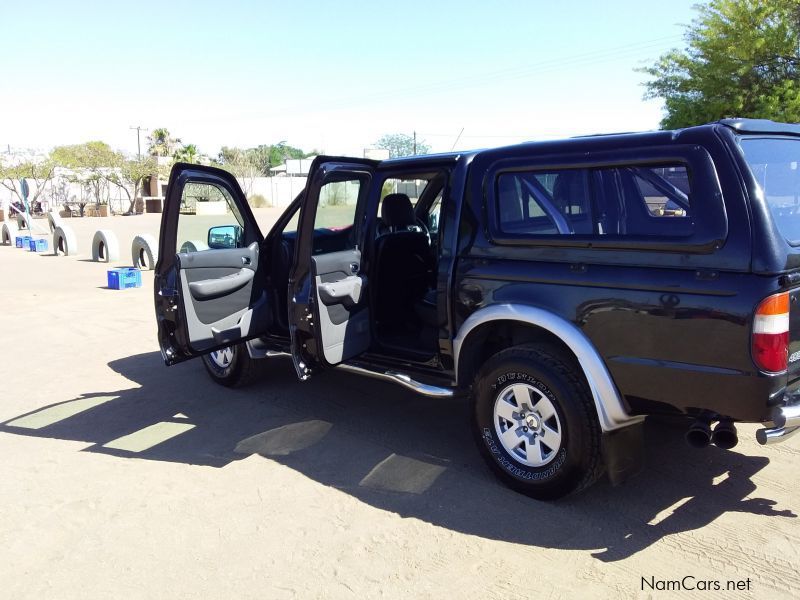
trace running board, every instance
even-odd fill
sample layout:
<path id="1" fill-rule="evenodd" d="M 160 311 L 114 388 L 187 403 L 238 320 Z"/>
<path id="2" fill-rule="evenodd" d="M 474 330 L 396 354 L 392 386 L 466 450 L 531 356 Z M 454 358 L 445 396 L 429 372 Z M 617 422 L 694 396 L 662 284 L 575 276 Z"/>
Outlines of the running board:
<path id="1" fill-rule="evenodd" d="M 337 369 L 398 384 L 417 393 L 428 397 L 443 398 L 449 398 L 454 396 L 454 389 L 435 386 L 422 383 L 414 380 L 402 373 L 391 371 L 375 371 L 353 365 L 344 363 L 337 365 Z M 291 357 L 290 353 L 271 349 L 258 351 L 254 348 L 252 344 L 248 343 L 251 358 L 260 358 Z"/>
<path id="2" fill-rule="evenodd" d="M 454 393 L 454 389 L 429 385 L 414 380 L 402 373 L 391 371 L 375 371 L 348 364 L 341 364 L 336 367 L 341 370 L 398 384 L 419 394 L 430 397 L 441 398 L 446 398 L 453 397 Z"/>

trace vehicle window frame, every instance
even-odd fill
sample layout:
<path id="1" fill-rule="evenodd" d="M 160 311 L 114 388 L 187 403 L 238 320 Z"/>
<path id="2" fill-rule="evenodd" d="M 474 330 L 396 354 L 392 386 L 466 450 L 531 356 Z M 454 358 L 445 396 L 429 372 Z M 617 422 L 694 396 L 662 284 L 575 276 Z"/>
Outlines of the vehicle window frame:
<path id="1" fill-rule="evenodd" d="M 221 223 L 211 227 L 218 227 L 230 225 L 234 226 L 238 225 L 240 232 L 235 245 L 231 248 L 239 248 L 244 247 L 244 241 L 247 234 L 247 224 L 234 198 L 233 193 L 224 182 L 188 180 L 181 189 L 180 207 L 184 207 L 184 201 L 188 186 L 205 186 L 215 188 L 221 196 L 223 201 L 228 205 L 228 213 L 232 215 L 234 223 Z M 194 241 L 186 238 L 181 244 L 181 224 L 191 223 L 188 219 L 197 216 L 197 212 L 192 213 L 184 212 L 179 208 L 176 222 L 175 253 L 193 254 L 222 248 L 210 246 L 193 250 L 182 249 L 186 245 Z M 199 241 L 206 242 L 211 228 L 204 235 L 193 238 Z M 194 205 L 196 211 L 197 200 Z M 209 215 L 221 217 L 223 215 Z"/>
<path id="2" fill-rule="evenodd" d="M 371 217 L 371 226 L 367 236 L 374 238 L 376 234 L 375 229 L 380 218 L 380 209 L 382 188 L 386 181 L 392 179 L 412 179 L 416 176 L 429 176 L 428 182 L 423 189 L 413 208 L 416 218 L 422 218 L 421 215 L 426 215 L 431 204 L 438 194 L 439 187 L 436 194 L 432 194 L 431 185 L 440 178 L 444 179 L 441 186 L 443 203 L 448 189 L 450 171 L 439 166 L 431 168 L 421 168 L 417 165 L 414 169 L 403 169 L 395 168 L 383 171 L 376 171 L 369 196 L 364 217 L 365 222 L 368 216 Z"/>
<path id="3" fill-rule="evenodd" d="M 354 169 L 350 170 L 343 168 L 326 173 L 318 188 L 313 211 L 313 221 L 311 231 L 311 257 L 319 256 L 352 249 L 361 250 L 363 245 L 361 235 L 363 226 L 364 210 L 372 183 L 373 176 L 371 172 Z M 353 209 L 353 222 L 346 227 L 333 229 L 329 227 L 316 227 L 320 207 L 321 191 L 326 185 L 354 180 L 359 181 L 358 194 Z M 348 247 L 336 250 L 327 250 L 320 252 L 315 249 L 315 242 L 324 230 L 333 236 L 347 231 Z M 303 216 L 301 212 L 298 223 L 298 232 L 302 226 Z"/>
<path id="4" fill-rule="evenodd" d="M 244 195 L 232 174 L 215 168 L 189 165 L 181 165 L 181 171 L 176 173 L 177 167 L 173 167 L 167 188 L 158 240 L 160 248 L 177 248 L 177 232 L 180 209 L 180 198 L 175 198 L 175 192 L 179 190 L 182 197 L 184 187 L 189 183 L 209 183 L 225 188 L 230 194 L 244 222 L 242 243 L 244 248 L 255 242 L 261 244 L 265 239 L 262 234 L 257 222 L 250 211 L 242 207 L 247 207 Z M 165 272 L 174 265 L 180 253 L 172 253 L 165 250 L 159 258 L 167 262 L 161 269 Z"/>
<path id="5" fill-rule="evenodd" d="M 721 247 L 728 235 L 728 221 L 722 192 L 713 159 L 705 148 L 698 146 L 675 145 L 663 147 L 655 146 L 617 151 L 603 151 L 578 155 L 538 156 L 534 155 L 500 159 L 488 166 L 483 182 L 483 213 L 486 225 L 486 235 L 489 242 L 496 245 L 537 247 L 592 248 L 615 250 L 648 250 L 674 252 L 710 253 Z M 703 198 L 703 202 L 691 201 L 693 230 L 690 235 L 642 235 L 600 234 L 596 232 L 589 234 L 517 234 L 504 232 L 499 221 L 497 182 L 500 175 L 507 173 L 585 169 L 591 171 L 587 181 L 590 186 L 590 209 L 595 210 L 596 194 L 605 194 L 605 190 L 598 190 L 596 179 L 591 173 L 601 169 L 618 169 L 626 167 L 650 167 L 683 165 L 687 170 L 692 187 L 692 197 Z"/>

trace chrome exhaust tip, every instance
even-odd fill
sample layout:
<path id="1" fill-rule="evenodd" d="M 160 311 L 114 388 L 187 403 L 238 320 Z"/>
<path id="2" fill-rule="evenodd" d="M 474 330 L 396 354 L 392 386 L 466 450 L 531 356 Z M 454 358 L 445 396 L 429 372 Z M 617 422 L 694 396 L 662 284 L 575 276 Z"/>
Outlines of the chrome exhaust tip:
<path id="1" fill-rule="evenodd" d="M 691 447 L 698 448 L 705 448 L 711 443 L 711 429 L 709 423 L 704 421 L 696 420 L 691 425 L 685 435 L 685 440 Z"/>
<path id="2" fill-rule="evenodd" d="M 775 409 L 772 416 L 772 420 L 776 428 L 784 428 L 789 429 L 800 426 L 800 405 L 795 405 L 791 406 L 785 406 Z"/>
<path id="3" fill-rule="evenodd" d="M 766 423 L 767 427 L 757 430 L 756 435 L 757 442 L 762 445 L 772 444 L 784 441 L 787 439 L 800 432 L 800 404 L 779 407 L 773 410 L 770 423 Z"/>
<path id="4" fill-rule="evenodd" d="M 728 450 L 736 446 L 738 442 L 738 437 L 736 428 L 732 421 L 728 420 L 721 420 L 715 427 L 711 437 L 712 443 L 721 449 Z"/>

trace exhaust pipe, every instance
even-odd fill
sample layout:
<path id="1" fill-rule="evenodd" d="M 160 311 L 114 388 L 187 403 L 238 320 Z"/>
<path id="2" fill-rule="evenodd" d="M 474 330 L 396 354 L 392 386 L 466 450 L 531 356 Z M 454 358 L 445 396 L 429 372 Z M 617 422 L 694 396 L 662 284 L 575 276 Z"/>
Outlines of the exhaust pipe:
<path id="1" fill-rule="evenodd" d="M 793 405 L 781 407 L 773 411 L 772 420 L 776 427 L 789 429 L 800 426 L 800 405 Z"/>
<path id="2" fill-rule="evenodd" d="M 772 421 L 767 424 L 772 426 L 756 431 L 756 437 L 758 443 L 762 445 L 775 443 L 783 441 L 800 432 L 800 404 L 779 407 L 773 410 L 771 417 Z"/>
<path id="3" fill-rule="evenodd" d="M 715 427 L 711 438 L 711 442 L 718 447 L 725 450 L 729 450 L 736 446 L 738 442 L 738 437 L 736 428 L 732 421 L 728 420 L 721 420 Z"/>
<path id="4" fill-rule="evenodd" d="M 691 425 L 685 435 L 685 440 L 691 447 L 698 448 L 705 448 L 711 443 L 711 430 L 708 422 L 700 420 L 696 420 Z"/>

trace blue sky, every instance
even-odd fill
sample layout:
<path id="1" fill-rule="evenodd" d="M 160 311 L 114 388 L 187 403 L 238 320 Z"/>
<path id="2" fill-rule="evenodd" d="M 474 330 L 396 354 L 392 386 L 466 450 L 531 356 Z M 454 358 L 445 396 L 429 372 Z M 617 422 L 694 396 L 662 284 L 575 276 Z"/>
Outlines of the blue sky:
<path id="1" fill-rule="evenodd" d="M 149 2 L 0 1 L 0 22 L 4 24 L 0 65 L 0 147 L 38 147 L 100 139 L 128 152 L 136 151 L 136 135 L 128 126 L 163 127 L 213 156 L 221 145 L 248 146 L 285 140 L 292 145 L 334 153 L 358 154 L 384 133 L 415 131 L 437 151 L 450 149 L 463 129 L 457 148 L 492 146 L 530 139 L 612 131 L 656 128 L 661 117 L 661 102 L 642 100 L 642 74 L 633 71 L 673 47 L 682 47 L 682 25 L 692 20 L 695 0 L 517 1 L 471 2 L 407 0 L 403 2 L 307 1 Z"/>

